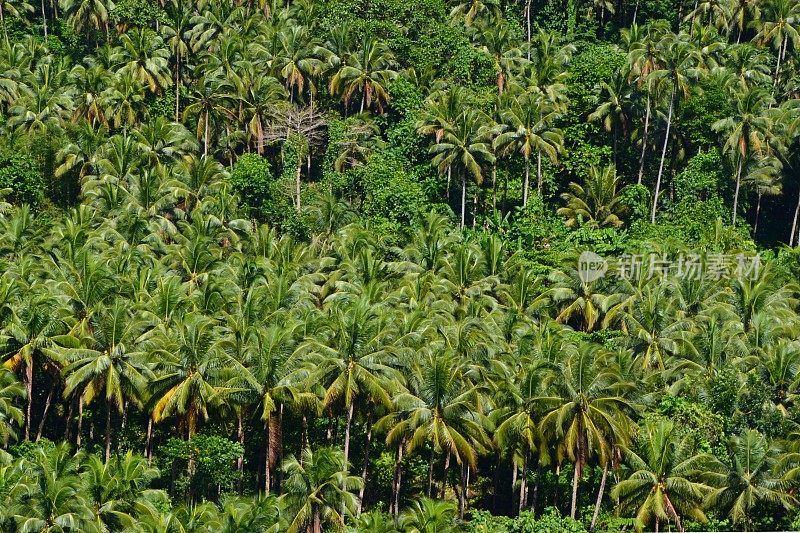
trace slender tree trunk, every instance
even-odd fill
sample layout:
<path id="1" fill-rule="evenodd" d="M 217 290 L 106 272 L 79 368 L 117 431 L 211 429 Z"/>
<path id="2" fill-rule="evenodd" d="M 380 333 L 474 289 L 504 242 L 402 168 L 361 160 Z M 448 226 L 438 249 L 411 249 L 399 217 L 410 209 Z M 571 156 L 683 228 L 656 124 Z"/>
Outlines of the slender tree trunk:
<path id="1" fill-rule="evenodd" d="M 526 451 L 523 463 L 523 467 L 521 473 L 519 496 L 518 514 L 524 510 L 527 500 L 527 485 L 528 463 L 528 454 Z"/>
<path id="2" fill-rule="evenodd" d="M 559 499 L 560 493 L 560 463 L 556 465 L 555 472 L 555 487 L 553 493 L 553 507 L 558 509 L 559 505 L 560 497 Z"/>
<path id="3" fill-rule="evenodd" d="M 365 84 L 362 96 L 361 106 L 360 109 L 360 113 L 363 113 L 365 109 L 366 97 L 367 93 L 366 88 L 366 84 Z"/>
<path id="4" fill-rule="evenodd" d="M 368 472 L 370 451 L 370 447 L 372 435 L 372 426 L 371 413 L 367 413 L 367 430 L 361 479 L 362 477 L 362 484 L 359 490 L 359 494 L 357 506 L 357 516 L 359 516 L 362 511 Z"/>
<path id="5" fill-rule="evenodd" d="M 0 2 L 0 23 L 2 26 L 4 37 L 7 47 L 10 47 L 10 45 L 6 26 L 4 18 L 3 6 L 3 2 Z"/>
<path id="6" fill-rule="evenodd" d="M 29 440 L 30 436 L 31 416 L 32 412 L 33 392 L 33 370 L 32 361 L 26 364 L 25 373 L 25 381 L 27 396 L 25 431 L 25 440 Z"/>
<path id="7" fill-rule="evenodd" d="M 300 212 L 301 206 L 301 172 L 302 164 L 299 160 L 297 166 L 295 182 L 296 194 L 296 210 Z"/>
<path id="8" fill-rule="evenodd" d="M 40 441 L 45 423 L 51 403 L 54 392 L 55 386 L 54 382 L 48 393 L 43 410 L 42 416 L 40 420 L 36 437 L 36 442 Z"/>
<path id="9" fill-rule="evenodd" d="M 446 494 L 447 484 L 447 477 L 450 464 L 451 455 L 448 450 L 445 455 L 445 461 L 443 467 L 442 473 L 442 477 L 440 489 L 440 499 L 444 499 Z"/>
<path id="10" fill-rule="evenodd" d="M 638 13 L 639 5 L 639 0 L 637 0 L 635 6 L 632 23 L 634 26 L 636 23 Z"/>
<path id="11" fill-rule="evenodd" d="M 44 0 L 41 0 L 41 10 L 43 21 L 43 28 L 44 40 L 47 41 L 48 37 L 47 16 L 46 18 L 45 4 Z"/>
<path id="12" fill-rule="evenodd" d="M 511 489 L 511 509 L 509 509 L 509 512 L 513 512 L 514 504 L 514 496 L 516 493 L 516 487 L 518 475 L 518 469 L 512 455 L 512 460 L 511 464 L 512 468 Z"/>
<path id="13" fill-rule="evenodd" d="M 105 461 L 107 464 L 110 459 L 111 445 L 111 418 L 112 402 L 110 398 L 108 398 L 106 404 L 106 416 L 105 439 Z"/>
<path id="14" fill-rule="evenodd" d="M 537 462 L 537 466 L 535 474 L 536 478 L 536 481 L 534 485 L 533 494 L 531 500 L 530 509 L 532 513 L 535 513 L 538 501 L 539 494 L 539 490 L 541 474 L 541 466 L 540 462 Z"/>
<path id="15" fill-rule="evenodd" d="M 80 449 L 81 445 L 82 424 L 83 418 L 83 391 L 78 400 L 78 420 L 76 434 L 76 448 Z"/>
<path id="16" fill-rule="evenodd" d="M 152 417 L 149 416 L 148 419 L 147 432 L 145 448 L 144 454 L 148 461 L 148 464 L 150 464 L 152 456 L 151 452 L 152 446 L 152 434 L 153 424 Z"/>
<path id="17" fill-rule="evenodd" d="M 784 39 L 778 51 L 776 67 L 773 83 L 773 93 L 775 86 L 776 88 L 780 75 L 782 56 L 784 55 L 787 44 L 788 34 L 784 34 Z"/>
<path id="18" fill-rule="evenodd" d="M 461 195 L 461 218 L 460 227 L 462 230 L 465 226 L 465 221 L 466 199 L 466 172 L 462 172 L 461 179 L 462 190 Z"/>
<path id="19" fill-rule="evenodd" d="M 64 441 L 69 442 L 71 438 L 72 421 L 75 401 L 74 395 L 70 398 L 68 410 L 66 418 L 65 430 Z"/>
<path id="20" fill-rule="evenodd" d="M 175 122 L 180 122 L 180 67 L 181 61 L 179 48 L 176 51 L 176 61 L 175 84 L 176 87 L 175 92 Z"/>
<path id="21" fill-rule="evenodd" d="M 759 219 L 763 193 L 759 189 L 757 197 L 757 204 L 754 227 L 753 234 L 754 239 L 758 231 Z"/>
<path id="22" fill-rule="evenodd" d="M 525 11 L 526 22 L 527 36 L 527 60 L 530 61 L 531 59 L 531 6 L 532 0 L 526 0 Z"/>
<path id="23" fill-rule="evenodd" d="M 643 136 L 642 139 L 642 147 L 637 184 L 641 185 L 643 177 L 649 130 L 649 126 L 651 111 L 651 83 L 648 81 L 648 91 L 646 105 L 646 111 Z"/>
<path id="24" fill-rule="evenodd" d="M 540 195 L 542 195 L 543 187 L 542 161 L 541 151 L 538 151 L 537 156 L 537 189 Z"/>
<path id="25" fill-rule="evenodd" d="M 449 204 L 451 197 L 451 193 L 450 189 L 451 189 L 452 167 L 448 165 L 447 170 L 447 200 Z"/>
<path id="26" fill-rule="evenodd" d="M 798 198 L 794 214 L 791 232 L 789 242 L 790 247 L 794 246 L 798 234 L 797 230 L 798 226 L 798 218 L 800 218 L 800 183 L 798 183 Z"/>
<path id="27" fill-rule="evenodd" d="M 523 207 L 527 207 L 528 198 L 529 182 L 530 166 L 528 157 L 525 157 L 525 171 L 523 189 Z"/>
<path id="28" fill-rule="evenodd" d="M 571 508 L 570 517 L 574 519 L 576 514 L 577 500 L 578 489 L 578 485 L 580 478 L 580 457 L 578 457 L 574 466 L 574 472 L 572 486 L 572 491 Z"/>
<path id="29" fill-rule="evenodd" d="M 466 463 L 461 465 L 459 494 L 458 505 L 459 513 L 459 517 L 462 521 L 465 513 L 466 505 L 466 499 L 467 484 L 468 470 L 469 468 Z"/>
<path id="30" fill-rule="evenodd" d="M 237 414 L 237 434 L 239 443 L 242 449 L 242 454 L 237 459 L 237 468 L 239 476 L 238 483 L 238 491 L 241 496 L 243 488 L 243 471 L 245 439 L 243 424 L 243 417 L 241 407 Z"/>
<path id="31" fill-rule="evenodd" d="M 344 477 L 346 477 L 349 470 L 349 461 L 348 463 L 349 455 L 350 437 L 354 408 L 354 404 L 352 400 L 348 407 L 346 420 L 343 452 L 344 464 Z M 342 499 L 340 510 L 340 515 L 344 520 L 345 512 L 345 500 Z M 346 490 L 344 486 L 341 489 Z"/>
<path id="32" fill-rule="evenodd" d="M 492 191 L 493 189 L 492 197 L 492 201 L 493 211 L 496 211 L 497 207 L 497 166 L 495 161 L 492 167 Z"/>
<path id="33" fill-rule="evenodd" d="M 403 438 L 398 446 L 397 457 L 395 465 L 395 470 L 393 480 L 391 510 L 396 517 L 399 513 L 400 489 L 401 489 L 402 473 L 403 448 L 405 444 L 405 438 Z"/>
<path id="34" fill-rule="evenodd" d="M 203 158 L 207 157 L 208 153 L 209 145 L 209 112 L 210 111 L 206 110 L 204 118 L 204 147 Z"/>
<path id="35" fill-rule="evenodd" d="M 433 479 L 433 473 L 435 458 L 435 450 L 432 446 L 430 453 L 428 472 L 428 483 L 427 490 L 426 494 L 429 499 L 432 495 Z"/>
<path id="36" fill-rule="evenodd" d="M 738 205 L 742 171 L 743 167 L 743 163 L 744 157 L 741 153 L 737 169 L 736 181 L 734 198 L 732 220 L 732 225 L 735 226 L 737 221 Z"/>
<path id="37" fill-rule="evenodd" d="M 589 530 L 590 532 L 594 531 L 598 519 L 601 506 L 604 494 L 605 487 L 607 479 L 608 469 L 608 462 L 606 462 L 603 467 L 603 471 L 593 514 L 592 519 Z"/>
<path id="38" fill-rule="evenodd" d="M 662 152 L 657 180 L 653 198 L 653 204 L 651 214 L 651 223 L 655 223 L 658 199 L 662 180 L 663 170 L 669 139 L 670 130 L 676 90 L 674 87 L 671 95 L 667 121 L 667 126 L 663 145 Z"/>

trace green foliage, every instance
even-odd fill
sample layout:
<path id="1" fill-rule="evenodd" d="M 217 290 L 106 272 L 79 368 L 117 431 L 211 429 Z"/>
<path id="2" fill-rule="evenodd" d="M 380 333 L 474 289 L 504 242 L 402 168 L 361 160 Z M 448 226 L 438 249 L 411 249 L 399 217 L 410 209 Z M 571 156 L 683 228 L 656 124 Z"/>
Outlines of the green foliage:
<path id="1" fill-rule="evenodd" d="M 155 2 L 151 0 L 118 0 L 114 3 L 114 7 L 108 16 L 115 25 L 123 27 L 148 27 L 156 21 L 163 23 L 167 23 L 167 16 L 163 9 Z"/>
<path id="2" fill-rule="evenodd" d="M 255 215 L 268 214 L 270 210 L 267 206 L 276 200 L 275 180 L 268 160 L 256 154 L 244 154 L 237 159 L 228 179 L 234 189 L 239 195 L 241 200 L 251 211 Z"/>
<path id="3" fill-rule="evenodd" d="M 48 185 L 37 163 L 31 156 L 12 149 L 7 148 L 0 151 L 0 189 L 11 189 L 9 198 L 12 202 L 36 205 L 44 199 Z"/>

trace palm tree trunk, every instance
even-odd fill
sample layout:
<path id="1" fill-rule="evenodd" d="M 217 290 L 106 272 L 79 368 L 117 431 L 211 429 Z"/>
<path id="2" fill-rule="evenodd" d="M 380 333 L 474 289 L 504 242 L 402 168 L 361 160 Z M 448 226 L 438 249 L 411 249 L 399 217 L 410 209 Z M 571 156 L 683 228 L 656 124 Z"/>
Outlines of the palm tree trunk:
<path id="1" fill-rule="evenodd" d="M 788 34 L 785 34 L 782 44 L 779 48 L 776 66 L 773 83 L 773 91 L 777 84 L 779 79 L 781 67 L 782 57 L 784 55 L 787 44 Z"/>
<path id="2" fill-rule="evenodd" d="M 206 110 L 204 120 L 204 147 L 203 158 L 207 157 L 208 153 L 209 143 L 209 110 Z"/>
<path id="3" fill-rule="evenodd" d="M 452 171 L 452 167 L 448 165 L 447 170 L 447 199 L 448 203 L 450 202 L 451 192 L 450 193 L 451 185 Z"/>
<path id="4" fill-rule="evenodd" d="M 41 10 L 43 21 L 43 29 L 44 39 L 46 42 L 48 38 L 47 19 L 45 9 L 45 5 L 44 0 L 41 0 Z"/>
<path id="5" fill-rule="evenodd" d="M 296 210 L 300 212 L 301 206 L 301 176 L 302 162 L 300 162 L 298 158 L 295 181 L 296 195 Z"/>
<path id="6" fill-rule="evenodd" d="M 344 464 L 344 477 L 346 477 L 349 470 L 349 465 L 348 461 L 349 457 L 350 435 L 354 410 L 354 404 L 352 400 L 348 408 L 345 429 L 343 454 Z M 344 518 L 345 512 L 345 501 L 343 498 L 340 508 L 340 516 Z M 342 486 L 343 491 L 346 491 L 346 487 Z"/>
<path id="7" fill-rule="evenodd" d="M 512 460 L 511 464 L 512 468 L 511 491 L 511 506 L 513 510 L 513 504 L 514 496 L 516 492 L 516 487 L 518 472 L 517 466 L 512 456 Z"/>
<path id="8" fill-rule="evenodd" d="M 3 2 L 1 0 L 0 2 L 0 23 L 2 26 L 4 37 L 7 47 L 10 47 L 8 35 L 6 26 L 4 18 L 3 6 Z"/>
<path id="9" fill-rule="evenodd" d="M 542 164 L 542 160 L 541 151 L 538 151 L 537 156 L 537 189 L 540 195 L 542 195 L 543 185 Z"/>
<path id="10" fill-rule="evenodd" d="M 528 44 L 527 53 L 527 60 L 530 61 L 531 59 L 531 6 L 532 0 L 526 0 L 525 11 L 526 20 L 527 38 L 527 46 Z"/>
<path id="11" fill-rule="evenodd" d="M 243 479 L 243 463 L 244 459 L 245 437 L 243 427 L 243 420 L 242 411 L 240 407 L 237 414 L 237 433 L 239 443 L 242 449 L 242 454 L 237 459 L 237 470 L 239 475 L 238 484 L 238 491 L 240 495 L 242 493 Z"/>
<path id="12" fill-rule="evenodd" d="M 496 211 L 497 197 L 497 166 L 495 162 L 492 167 L 492 191 L 493 189 L 492 197 L 492 201 L 493 211 Z"/>
<path id="13" fill-rule="evenodd" d="M 112 402 L 110 398 L 108 398 L 106 404 L 106 416 L 105 439 L 105 461 L 107 464 L 110 458 L 111 444 L 111 418 Z"/>
<path id="14" fill-rule="evenodd" d="M 572 490 L 571 509 L 570 516 L 573 520 L 575 518 L 577 503 L 578 485 L 580 477 L 580 457 L 578 457 L 574 466 L 574 472 L 572 486 Z"/>
<path id="15" fill-rule="evenodd" d="M 461 465 L 460 483 L 459 498 L 458 503 L 459 513 L 459 517 L 462 521 L 465 513 L 466 505 L 466 493 L 467 489 L 468 467 L 466 463 Z"/>
<path id="16" fill-rule="evenodd" d="M 800 183 L 798 183 L 798 198 L 794 214 L 791 232 L 789 242 L 790 247 L 794 246 L 797 236 L 798 218 L 800 218 Z"/>
<path id="17" fill-rule="evenodd" d="M 663 170 L 669 139 L 676 89 L 673 87 L 672 95 L 671 95 L 666 129 L 659 169 L 656 185 L 653 198 L 653 204 L 651 214 L 651 223 L 655 224 L 656 213 L 659 194 L 662 180 Z"/>
<path id="18" fill-rule="evenodd" d="M 366 87 L 366 83 L 365 83 L 363 92 L 362 97 L 360 109 L 360 113 L 363 113 L 365 108 L 366 99 L 367 93 Z"/>
<path id="19" fill-rule="evenodd" d="M 444 499 L 446 493 L 447 485 L 447 476 L 450 464 L 451 455 L 449 451 L 447 451 L 445 456 L 445 460 L 442 471 L 442 477 L 440 489 L 440 499 Z"/>
<path id="20" fill-rule="evenodd" d="M 175 122 L 180 122 L 180 57 L 180 53 L 179 49 L 176 53 L 175 87 L 176 85 L 175 94 Z"/>
<path id="21" fill-rule="evenodd" d="M 264 491 L 265 495 L 269 495 L 270 491 L 270 481 L 271 467 L 270 463 L 271 459 L 271 440 L 270 436 L 272 420 L 271 417 L 265 423 L 265 458 Z"/>
<path id="22" fill-rule="evenodd" d="M 29 440 L 30 433 L 33 392 L 33 372 L 32 361 L 26 364 L 25 375 L 25 381 L 27 396 L 25 432 L 25 440 Z"/>
<path id="23" fill-rule="evenodd" d="M 403 449 L 405 442 L 405 438 L 402 438 L 398 448 L 392 487 L 392 501 L 390 505 L 390 511 L 396 517 L 399 513 L 399 506 L 402 471 Z"/>
<path id="24" fill-rule="evenodd" d="M 372 426 L 371 413 L 367 413 L 367 430 L 365 447 L 364 452 L 364 458 L 361 477 L 362 479 L 362 484 L 359 490 L 359 494 L 357 506 L 357 517 L 361 514 L 367 479 L 369 460 L 370 447 L 372 435 Z"/>
<path id="25" fill-rule="evenodd" d="M 82 421 L 83 417 L 83 393 L 80 394 L 78 401 L 78 420 L 76 432 L 76 448 L 80 448 L 81 444 Z"/>
<path id="26" fill-rule="evenodd" d="M 523 207 L 527 206 L 529 185 L 529 158 L 525 156 L 525 171 L 523 189 Z"/>
<path id="27" fill-rule="evenodd" d="M 54 392 L 55 386 L 55 381 L 50 389 L 46 398 L 42 416 L 39 424 L 36 439 L 36 443 L 40 440 L 42 435 L 43 429 L 51 403 Z"/>
<path id="28" fill-rule="evenodd" d="M 152 436 L 153 422 L 152 417 L 148 417 L 147 433 L 144 454 L 148 460 L 148 464 L 150 464 L 152 456 L 151 452 L 152 446 Z"/>
<path id="29" fill-rule="evenodd" d="M 590 533 L 594 531 L 599 515 L 600 510 L 604 494 L 608 471 L 608 462 L 606 462 L 603 467 L 603 471 L 600 484 L 591 523 L 589 529 Z"/>
<path id="30" fill-rule="evenodd" d="M 642 137 L 642 147 L 637 184 L 641 185 L 643 177 L 647 145 L 649 129 L 649 125 L 651 112 L 651 99 L 650 82 L 648 82 L 648 92 L 646 104 L 646 111 L 643 136 Z"/>
<path id="31" fill-rule="evenodd" d="M 527 500 L 527 484 L 528 462 L 528 454 L 526 451 L 523 461 L 523 465 L 521 473 L 519 496 L 518 514 L 524 510 Z"/>
<path id="32" fill-rule="evenodd" d="M 757 197 L 757 204 L 753 234 L 754 239 L 758 231 L 760 212 L 763 192 L 759 189 Z"/>
<path id="33" fill-rule="evenodd" d="M 69 402 L 69 406 L 66 418 L 64 441 L 70 441 L 71 437 L 72 420 L 75 400 L 74 396 L 72 396 Z"/>
<path id="34" fill-rule="evenodd" d="M 738 204 L 740 188 L 743 165 L 744 156 L 740 153 L 740 159 L 738 163 L 735 190 L 733 206 L 732 225 L 736 226 L 738 208 Z"/>
<path id="35" fill-rule="evenodd" d="M 461 199 L 461 217 L 460 228 L 463 229 L 465 225 L 466 195 L 466 172 L 462 172 L 461 181 L 462 188 Z"/>

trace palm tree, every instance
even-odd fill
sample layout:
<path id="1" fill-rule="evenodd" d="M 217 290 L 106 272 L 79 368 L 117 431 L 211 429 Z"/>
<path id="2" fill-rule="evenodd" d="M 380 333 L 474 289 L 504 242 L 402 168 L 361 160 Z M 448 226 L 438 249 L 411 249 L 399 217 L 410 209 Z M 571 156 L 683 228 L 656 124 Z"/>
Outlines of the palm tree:
<path id="1" fill-rule="evenodd" d="M 316 367 L 309 377 L 312 383 L 321 385 L 324 390 L 323 405 L 330 408 L 341 401 L 346 414 L 343 455 L 345 474 L 348 470 L 351 429 L 356 401 L 360 398 L 387 407 L 391 405 L 391 383 L 401 381 L 401 374 L 391 366 L 393 333 L 385 315 L 380 308 L 373 306 L 364 297 L 350 302 L 344 299 L 340 305 L 334 304 L 329 316 L 329 324 L 325 324 L 317 334 L 319 340 L 311 340 L 307 345 L 311 357 L 316 363 Z"/>
<path id="2" fill-rule="evenodd" d="M 203 139 L 203 157 L 208 157 L 212 125 L 219 127 L 220 123 L 224 122 L 224 118 L 230 115 L 229 107 L 234 89 L 231 83 L 223 79 L 200 76 L 192 87 L 189 96 L 191 102 L 184 110 L 184 116 L 193 115 L 197 117 L 196 135 L 198 139 Z"/>
<path id="3" fill-rule="evenodd" d="M 752 527 L 754 507 L 761 503 L 781 506 L 788 510 L 795 503 L 795 499 L 791 494 L 791 483 L 780 466 L 780 450 L 775 446 L 768 443 L 766 437 L 753 429 L 748 429 L 739 436 L 730 437 L 729 444 L 730 464 L 719 460 L 713 462 L 705 476 L 708 482 L 716 488 L 706 496 L 706 504 L 709 508 L 729 510 L 729 515 L 734 525 L 744 525 L 746 531 Z"/>
<path id="4" fill-rule="evenodd" d="M 460 530 L 457 521 L 457 510 L 455 504 L 449 501 L 436 500 L 429 498 L 423 497 L 414 501 L 412 505 L 401 514 L 399 522 L 404 531 L 408 533 L 454 533 Z"/>
<path id="5" fill-rule="evenodd" d="M 296 92 L 297 98 L 301 98 L 307 85 L 310 101 L 309 105 L 313 105 L 313 96 L 316 90 L 312 80 L 321 73 L 324 63 L 325 53 L 319 41 L 310 35 L 307 27 L 298 25 L 290 25 L 279 33 L 280 44 L 279 53 L 271 58 L 270 64 L 273 72 L 285 81 L 286 88 L 289 93 L 290 102 L 294 104 Z"/>
<path id="6" fill-rule="evenodd" d="M 499 95 L 502 96 L 509 79 L 514 73 L 520 71 L 525 60 L 519 48 L 514 46 L 512 33 L 507 24 L 489 25 L 480 35 L 483 50 L 493 58 L 496 75 L 496 81 Z"/>
<path id="7" fill-rule="evenodd" d="M 134 28 L 123 34 L 120 38 L 122 48 L 121 53 L 123 64 L 122 71 L 129 72 L 133 79 L 148 87 L 151 92 L 159 92 L 170 85 L 171 81 L 168 63 L 169 52 L 165 46 L 161 37 L 148 29 L 142 28 Z"/>
<path id="8" fill-rule="evenodd" d="M 525 161 L 525 175 L 523 187 L 523 206 L 527 205 L 529 185 L 530 157 L 535 149 L 537 156 L 537 190 L 542 193 L 542 178 L 541 157 L 543 151 L 554 164 L 563 145 L 563 136 L 561 130 L 552 126 L 559 115 L 559 107 L 542 93 L 535 90 L 510 99 L 509 105 L 501 110 L 501 124 L 498 128 L 498 133 L 493 142 L 494 148 L 504 148 L 511 151 L 520 151 Z"/>
<path id="9" fill-rule="evenodd" d="M 568 217 L 566 224 L 572 226 L 583 223 L 595 228 L 608 227 L 620 227 L 623 223 L 621 218 L 628 210 L 621 195 L 622 191 L 618 191 L 617 187 L 620 179 L 617 175 L 614 166 L 607 166 L 602 169 L 592 166 L 583 187 L 573 182 L 569 186 L 570 190 L 561 195 L 562 199 L 566 202 L 566 206 L 558 209 L 558 214 Z"/>
<path id="10" fill-rule="evenodd" d="M 96 396 L 104 397 L 106 404 L 105 461 L 109 462 L 111 450 L 111 408 L 115 406 L 121 416 L 130 402 L 141 407 L 141 400 L 150 372 L 143 358 L 143 352 L 139 349 L 148 324 L 131 313 L 127 304 L 118 299 L 112 306 L 93 315 L 90 321 L 90 337 L 83 340 L 84 347 L 68 348 L 61 353 L 67 363 L 62 372 L 66 376 L 65 397 L 80 389 L 79 402 L 90 404 Z"/>
<path id="11" fill-rule="evenodd" d="M 681 95 L 688 96 L 690 81 L 697 76 L 698 72 L 697 66 L 702 58 L 693 44 L 688 40 L 685 34 L 676 35 L 668 33 L 658 44 L 662 56 L 660 68 L 653 71 L 650 75 L 660 85 L 664 85 L 663 89 L 668 93 L 668 108 L 666 129 L 656 184 L 653 196 L 653 206 L 651 212 L 651 223 L 655 223 L 656 214 L 667 150 L 669 144 L 673 113 Z"/>
<path id="12" fill-rule="evenodd" d="M 768 42 L 776 49 L 777 58 L 773 80 L 773 86 L 776 86 L 780 78 L 782 64 L 784 64 L 788 47 L 791 43 L 796 49 L 800 42 L 800 4 L 788 0 L 771 0 L 766 2 L 760 13 L 760 27 L 758 38 L 762 45 Z"/>
<path id="13" fill-rule="evenodd" d="M 189 313 L 178 322 L 173 330 L 164 330 L 157 336 L 158 342 L 151 351 L 151 357 L 157 358 L 156 379 L 150 384 L 153 401 L 152 412 L 153 422 L 158 423 L 170 417 L 177 417 L 188 438 L 194 436 L 200 418 L 207 419 L 209 408 L 218 404 L 225 390 L 224 386 L 226 365 L 232 362 L 222 349 L 215 333 L 215 325 L 211 319 L 196 313 Z M 236 366 L 229 366 L 230 370 L 235 371 Z"/>
<path id="14" fill-rule="evenodd" d="M 283 465 L 286 478 L 283 485 L 283 496 L 290 514 L 294 515 L 286 531 L 290 533 L 321 533 L 324 524 L 329 524 L 335 527 L 343 528 L 346 516 L 339 511 L 342 505 L 347 512 L 353 513 L 357 498 L 352 491 L 357 490 L 362 482 L 359 477 L 347 475 L 346 463 L 341 452 L 331 448 L 320 448 L 314 451 L 304 447 L 299 460 L 293 456 L 288 458 Z"/>
<path id="15" fill-rule="evenodd" d="M 456 18 L 463 17 L 466 26 L 470 26 L 479 15 L 483 15 L 496 16 L 500 14 L 501 10 L 500 2 L 497 0 L 467 0 L 456 5 L 450 12 L 450 18 Z"/>
<path id="16" fill-rule="evenodd" d="M 24 370 L 23 381 L 25 385 L 27 402 L 25 420 L 24 438 L 29 440 L 32 420 L 32 407 L 34 396 L 34 369 L 55 374 L 60 367 L 60 359 L 46 348 L 56 340 L 60 340 L 67 331 L 67 310 L 63 301 L 49 294 L 31 294 L 25 305 L 14 311 L 10 321 L 5 328 L 3 341 L 4 367 L 14 371 Z M 52 390 L 57 385 L 54 381 L 48 397 L 52 398 Z M 47 413 L 42 414 L 42 422 Z"/>
<path id="17" fill-rule="evenodd" d="M 381 114 L 389 99 L 388 84 L 397 77 L 394 56 L 384 42 L 374 38 L 365 37 L 361 47 L 357 53 L 349 54 L 330 80 L 330 91 L 343 96 L 345 112 L 347 112 L 351 98 L 356 91 L 360 91 L 362 96 L 360 110 L 361 114 L 375 104 Z"/>
<path id="18" fill-rule="evenodd" d="M 460 176 L 462 188 L 461 201 L 461 228 L 465 226 L 466 208 L 466 192 L 468 175 L 474 178 L 479 185 L 483 182 L 483 165 L 492 163 L 495 159 L 488 141 L 488 131 L 483 127 L 487 117 L 482 113 L 473 109 L 464 109 L 453 126 L 444 130 L 441 142 L 431 147 L 429 151 L 435 155 L 433 162 L 442 174 L 448 168 L 453 167 Z"/>
<path id="19" fill-rule="evenodd" d="M 105 31 L 107 39 L 109 34 L 109 15 L 116 5 L 110 0 L 60 0 L 61 7 L 69 19 L 72 29 L 77 33 L 88 33 L 91 35 L 92 30 L 101 31 Z M 94 40 L 96 44 L 98 40 L 96 36 Z"/>
<path id="20" fill-rule="evenodd" d="M 738 209 L 739 195 L 744 165 L 748 158 L 754 153 L 760 157 L 769 149 L 766 138 L 769 134 L 771 127 L 771 122 L 765 111 L 772 103 L 772 99 L 768 92 L 760 88 L 751 88 L 742 93 L 734 94 L 736 104 L 733 115 L 714 123 L 713 128 L 717 131 L 723 131 L 727 134 L 723 150 L 731 154 L 732 159 L 736 167 L 736 181 L 733 204 L 732 224 L 736 224 Z"/>
<path id="21" fill-rule="evenodd" d="M 556 368 L 544 382 L 544 393 L 534 400 L 542 414 L 540 429 L 549 443 L 558 443 L 575 465 L 572 489 L 571 518 L 575 518 L 577 503 L 578 484 L 582 474 L 582 469 L 592 456 L 596 455 L 600 464 L 606 467 L 611 461 L 614 448 L 625 446 L 630 437 L 631 418 L 638 407 L 631 399 L 636 385 L 624 381 L 612 366 L 607 366 L 603 353 L 597 347 L 581 344 Z"/>
<path id="22" fill-rule="evenodd" d="M 704 497 L 712 490 L 709 486 L 696 480 L 703 470 L 703 462 L 708 460 L 706 456 L 695 455 L 689 437 L 681 438 L 673 422 L 662 419 L 646 422 L 637 439 L 640 450 L 638 454 L 629 449 L 625 449 L 625 457 L 632 471 L 628 478 L 619 482 L 612 490 L 611 497 L 619 500 L 621 510 L 635 512 L 634 523 L 637 531 L 652 527 L 657 531 L 662 523 L 674 522 L 679 531 L 684 532 L 682 517 L 688 517 L 700 522 L 705 522 L 706 518 L 701 505 Z"/>
<path id="23" fill-rule="evenodd" d="M 617 72 L 609 83 L 604 81 L 598 85 L 599 94 L 598 99 L 599 104 L 596 110 L 589 115 L 589 121 L 601 120 L 606 131 L 611 132 L 613 141 L 613 162 L 616 167 L 618 159 L 618 143 L 620 135 L 627 138 L 630 129 L 629 125 L 632 119 L 634 98 L 632 90 L 627 80 L 628 76 L 623 72 Z"/>

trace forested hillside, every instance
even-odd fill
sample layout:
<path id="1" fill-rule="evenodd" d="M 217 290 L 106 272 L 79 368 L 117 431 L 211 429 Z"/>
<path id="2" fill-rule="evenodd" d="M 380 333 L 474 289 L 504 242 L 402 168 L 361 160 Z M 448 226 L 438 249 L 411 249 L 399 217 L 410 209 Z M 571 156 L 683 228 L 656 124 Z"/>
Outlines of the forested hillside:
<path id="1" fill-rule="evenodd" d="M 524 532 L 785 530 L 800 528 L 800 147 L 800 3 L 793 0 L 94 0 L 0 1 L 0 532 Z"/>

